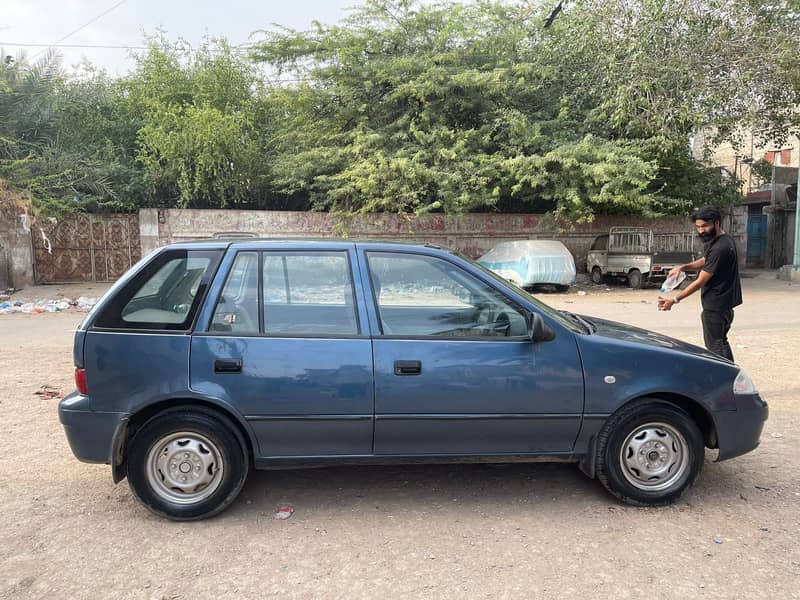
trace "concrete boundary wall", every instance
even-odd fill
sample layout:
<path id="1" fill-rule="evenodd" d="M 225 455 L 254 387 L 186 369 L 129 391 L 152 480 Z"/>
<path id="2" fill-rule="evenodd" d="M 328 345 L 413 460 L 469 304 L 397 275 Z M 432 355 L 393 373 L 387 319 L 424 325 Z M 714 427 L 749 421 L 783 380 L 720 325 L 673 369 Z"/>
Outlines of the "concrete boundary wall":
<path id="1" fill-rule="evenodd" d="M 10 287 L 20 288 L 33 284 L 34 280 L 33 251 L 31 233 L 32 218 L 29 209 L 6 189 L 0 187 L 0 291 Z"/>
<path id="2" fill-rule="evenodd" d="M 550 215 L 528 214 L 474 214 L 454 215 L 432 214 L 419 217 L 393 214 L 373 214 L 359 215 L 345 222 L 339 220 L 326 213 L 309 212 L 178 209 L 142 209 L 139 216 L 142 253 L 146 254 L 156 248 L 174 242 L 207 238 L 226 232 L 244 232 L 272 238 L 326 237 L 348 237 L 352 239 L 379 239 L 412 241 L 447 246 L 475 258 L 484 253 L 500 241 L 522 239 L 556 239 L 562 241 L 574 255 L 578 270 L 585 270 L 587 252 L 596 235 L 607 233 L 610 226 L 635 226 L 648 227 L 659 233 L 694 231 L 687 217 L 656 218 L 599 216 L 591 223 L 562 224 L 560 230 Z M 746 207 L 737 207 L 728 229 L 736 239 L 743 260 L 746 255 L 746 224 L 738 213 L 746 214 Z"/>

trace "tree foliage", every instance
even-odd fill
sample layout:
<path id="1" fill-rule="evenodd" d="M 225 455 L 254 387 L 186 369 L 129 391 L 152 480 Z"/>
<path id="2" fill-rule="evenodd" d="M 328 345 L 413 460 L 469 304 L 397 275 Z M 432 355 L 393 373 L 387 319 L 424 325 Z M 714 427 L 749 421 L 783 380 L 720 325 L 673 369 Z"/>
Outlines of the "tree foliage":
<path id="1" fill-rule="evenodd" d="M 346 211 L 509 210 L 551 209 L 566 218 L 588 219 L 596 212 L 680 212 L 699 202 L 736 200 L 736 184 L 706 169 L 689 154 L 688 141 L 691 133 L 710 126 L 730 139 L 741 126 L 756 126 L 775 139 L 797 127 L 798 86 L 790 81 L 797 69 L 785 70 L 798 47 L 792 36 L 799 18 L 784 5 L 738 0 L 733 2 L 598 0 L 569 4 L 548 29 L 542 26 L 552 5 L 489 2 L 421 4 L 407 0 L 371 0 L 341 24 L 306 31 L 276 30 L 265 32 L 253 56 L 302 82 L 284 96 L 292 98 L 272 162 L 277 184 L 289 192 L 307 191 L 318 208 Z"/>
<path id="2" fill-rule="evenodd" d="M 414 0 L 364 0 L 342 22 L 299 31 L 276 27 L 259 32 L 249 55 L 219 39 L 205 39 L 198 49 L 160 34 L 150 37 L 131 73 L 115 79 L 87 64 L 67 77 L 53 53 L 34 63 L 21 56 L 0 64 L 0 177 L 29 192 L 45 210 L 132 210 L 146 206 L 324 209 L 345 214 L 369 212 L 551 211 L 563 220 L 588 220 L 598 213 L 680 213 L 697 204 L 734 202 L 739 196 L 737 182 L 695 160 L 689 148 L 689 137 L 703 129 L 736 143 L 738 132 L 747 127 L 776 142 L 800 130 L 800 78 L 795 64 L 799 51 L 800 12 L 787 0 L 596 0 L 566 1 L 557 15 L 550 0 L 422 3 Z"/>
<path id="3" fill-rule="evenodd" d="M 181 44 L 170 44 L 167 40 L 154 38 L 150 42 L 150 50 L 140 59 L 136 73 L 124 84 L 143 122 L 137 133 L 137 159 L 151 178 L 156 196 L 169 203 L 184 207 L 239 207 L 251 205 L 265 194 L 259 123 L 259 106 L 263 101 L 263 87 L 258 80 L 256 68 L 244 58 L 236 55 L 226 42 L 213 40 L 205 43 L 198 51 L 192 51 Z"/>

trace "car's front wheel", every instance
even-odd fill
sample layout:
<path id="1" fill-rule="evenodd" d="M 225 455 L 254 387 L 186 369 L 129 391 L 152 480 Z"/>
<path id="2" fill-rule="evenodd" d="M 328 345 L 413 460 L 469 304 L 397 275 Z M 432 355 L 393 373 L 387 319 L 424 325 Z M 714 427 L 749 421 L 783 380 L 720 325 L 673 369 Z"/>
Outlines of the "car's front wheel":
<path id="1" fill-rule="evenodd" d="M 694 421 L 685 411 L 671 404 L 656 400 L 645 400 L 628 405 L 610 417 L 598 438 L 597 473 L 601 482 L 612 494 L 627 503 L 642 506 L 654 506 L 670 504 L 676 500 L 693 484 L 700 472 L 704 461 L 704 445 L 702 435 Z"/>
<path id="2" fill-rule="evenodd" d="M 163 413 L 153 418 L 137 431 L 130 443 L 128 458 L 128 480 L 133 493 L 151 511 L 168 519 L 184 521 L 210 517 L 222 511 L 233 502 L 244 484 L 248 470 L 248 459 L 240 438 L 234 431 L 233 425 L 223 416 L 203 411 L 182 409 Z"/>

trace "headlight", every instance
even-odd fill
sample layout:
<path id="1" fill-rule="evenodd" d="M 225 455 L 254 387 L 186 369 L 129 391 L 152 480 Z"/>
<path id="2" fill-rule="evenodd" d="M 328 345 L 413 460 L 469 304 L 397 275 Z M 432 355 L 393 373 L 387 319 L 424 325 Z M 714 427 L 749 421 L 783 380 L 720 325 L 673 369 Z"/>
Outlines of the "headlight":
<path id="1" fill-rule="evenodd" d="M 744 370 L 740 370 L 734 382 L 733 391 L 735 395 L 750 395 L 757 394 L 757 390 L 751 378 L 746 374 Z"/>

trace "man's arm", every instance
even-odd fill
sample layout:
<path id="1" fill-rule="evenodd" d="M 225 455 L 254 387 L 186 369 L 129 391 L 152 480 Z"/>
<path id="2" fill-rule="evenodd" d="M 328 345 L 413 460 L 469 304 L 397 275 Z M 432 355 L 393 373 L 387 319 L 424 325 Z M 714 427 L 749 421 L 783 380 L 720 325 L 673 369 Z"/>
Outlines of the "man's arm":
<path id="1" fill-rule="evenodd" d="M 705 255 L 696 260 L 690 263 L 685 264 L 674 268 L 669 272 L 668 276 L 678 276 L 680 272 L 687 271 L 693 271 L 700 270 L 706 263 Z"/>
<path id="2" fill-rule="evenodd" d="M 658 303 L 659 310 L 669 311 L 672 307 L 675 304 L 690 296 L 705 285 L 712 277 L 712 274 L 706 271 L 701 270 L 695 280 L 683 290 L 677 293 L 674 298 L 659 298 Z M 700 261 L 696 261 L 689 264 L 693 265 Z"/>

